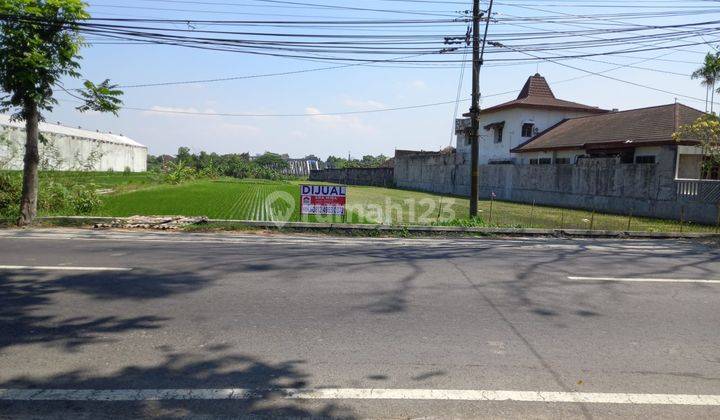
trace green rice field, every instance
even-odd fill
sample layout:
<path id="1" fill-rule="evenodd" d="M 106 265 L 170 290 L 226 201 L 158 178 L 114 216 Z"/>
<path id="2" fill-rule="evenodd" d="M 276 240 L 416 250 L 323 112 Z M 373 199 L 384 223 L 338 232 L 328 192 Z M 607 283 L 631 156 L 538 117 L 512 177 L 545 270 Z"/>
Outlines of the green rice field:
<path id="1" fill-rule="evenodd" d="M 102 196 L 103 206 L 93 214 L 100 216 L 163 215 L 205 216 L 215 219 L 282 221 L 336 222 L 437 225 L 464 225 L 609 230 L 655 231 L 715 231 L 715 227 L 672 221 L 595 213 L 583 210 L 574 210 L 496 201 L 480 201 L 480 221 L 467 221 L 469 203 L 467 199 L 405 190 L 360 186 L 348 186 L 348 218 L 336 216 L 301 216 L 299 209 L 299 181 L 277 181 L 222 179 L 196 181 L 178 185 L 152 184 L 129 190 L 123 190 Z"/>

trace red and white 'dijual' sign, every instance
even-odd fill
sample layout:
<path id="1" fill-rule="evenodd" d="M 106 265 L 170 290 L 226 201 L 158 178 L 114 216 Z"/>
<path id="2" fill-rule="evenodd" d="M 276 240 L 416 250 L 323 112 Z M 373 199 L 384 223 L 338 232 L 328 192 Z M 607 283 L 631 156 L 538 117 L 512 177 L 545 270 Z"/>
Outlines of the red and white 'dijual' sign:
<path id="1" fill-rule="evenodd" d="M 301 214 L 331 215 L 344 215 L 345 211 L 347 186 L 309 185 L 301 185 Z"/>

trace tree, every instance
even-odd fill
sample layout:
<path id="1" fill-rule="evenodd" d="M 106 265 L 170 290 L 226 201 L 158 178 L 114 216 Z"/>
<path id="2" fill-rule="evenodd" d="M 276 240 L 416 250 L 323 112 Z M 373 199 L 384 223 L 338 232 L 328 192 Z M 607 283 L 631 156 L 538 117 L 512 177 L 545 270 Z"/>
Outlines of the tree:
<path id="1" fill-rule="evenodd" d="M 326 163 L 328 168 L 335 169 L 344 169 L 347 165 L 347 160 L 343 158 L 339 157 L 337 157 L 330 155 L 332 156 L 328 156 Z"/>
<path id="2" fill-rule="evenodd" d="M 37 208 L 39 155 L 38 144 L 41 137 L 38 127 L 42 111 L 51 111 L 57 101 L 54 97 L 54 88 L 60 88 L 83 102 L 77 109 L 82 112 L 92 110 L 117 114 L 121 104 L 119 96 L 123 93 L 106 80 L 98 85 L 85 80 L 83 89 L 69 90 L 63 87 L 60 79 L 64 77 L 80 78 L 79 52 L 84 43 L 79 31 L 79 23 L 89 17 L 82 0 L 0 0 L 0 91 L 5 92 L 0 98 L 0 111 L 14 111 L 13 118 L 25 121 L 26 137 L 19 225 L 30 225 L 36 215 Z"/>
<path id="3" fill-rule="evenodd" d="M 691 124 L 681 126 L 673 136 L 674 140 L 679 143 L 688 142 L 699 142 L 699 147 L 701 148 L 703 156 L 701 171 L 701 179 L 704 174 L 709 174 L 712 170 L 720 165 L 720 118 L 713 114 L 705 114 Z"/>
<path id="4" fill-rule="evenodd" d="M 284 169 L 290 166 L 288 163 L 281 155 L 269 152 L 267 152 L 260 156 L 255 159 L 255 163 L 261 166 L 278 170 Z"/>
<path id="5" fill-rule="evenodd" d="M 710 112 L 713 112 L 714 108 L 714 99 L 715 87 L 720 71 L 720 58 L 717 54 L 707 53 L 704 59 L 703 65 L 691 74 L 691 79 L 700 79 L 702 85 L 706 87 L 706 104 L 705 111 L 708 111 L 708 93 L 712 91 L 710 102 Z"/>
<path id="6" fill-rule="evenodd" d="M 184 164 L 189 164 L 192 159 L 192 156 L 190 152 L 190 148 L 186 147 L 179 147 L 178 150 L 176 157 L 177 160 L 186 163 Z"/>

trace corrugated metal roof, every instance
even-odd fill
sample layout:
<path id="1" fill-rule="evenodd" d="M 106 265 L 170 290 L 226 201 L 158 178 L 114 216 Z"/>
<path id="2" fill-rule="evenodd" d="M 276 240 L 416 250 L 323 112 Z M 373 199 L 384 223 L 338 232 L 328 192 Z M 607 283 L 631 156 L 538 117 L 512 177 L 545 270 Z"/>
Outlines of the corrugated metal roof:
<path id="1" fill-rule="evenodd" d="M 40 131 L 44 133 L 52 133 L 61 135 L 78 137 L 97 141 L 101 141 L 137 147 L 147 148 L 146 146 L 135 141 L 125 136 L 113 134 L 68 127 L 61 125 L 42 122 L 39 125 Z M 24 129 L 26 124 L 22 121 L 11 121 L 10 116 L 6 115 L 0 114 L 0 126 L 5 126 Z"/>

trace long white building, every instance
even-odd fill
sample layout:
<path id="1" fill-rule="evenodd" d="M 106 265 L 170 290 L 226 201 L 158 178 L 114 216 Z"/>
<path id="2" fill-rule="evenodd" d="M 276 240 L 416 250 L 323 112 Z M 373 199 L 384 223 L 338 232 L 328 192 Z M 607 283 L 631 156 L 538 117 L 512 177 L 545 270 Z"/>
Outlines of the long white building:
<path id="1" fill-rule="evenodd" d="M 41 169 L 68 171 L 72 170 L 85 171 L 121 171 L 143 172 L 147 170 L 147 147 L 125 136 L 92 131 L 43 122 L 39 124 L 40 133 L 47 141 L 40 144 Z M 11 121 L 9 116 L 0 114 L 0 169 L 18 170 L 23 168 L 25 136 L 25 125 L 23 121 Z"/>

